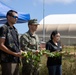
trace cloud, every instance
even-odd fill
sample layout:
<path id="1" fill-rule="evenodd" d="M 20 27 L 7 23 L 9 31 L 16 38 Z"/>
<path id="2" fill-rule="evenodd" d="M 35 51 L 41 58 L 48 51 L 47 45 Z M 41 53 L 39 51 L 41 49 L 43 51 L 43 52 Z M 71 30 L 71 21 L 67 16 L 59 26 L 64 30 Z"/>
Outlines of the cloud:
<path id="1" fill-rule="evenodd" d="M 76 0 L 40 0 L 41 2 L 45 1 L 45 3 L 50 3 L 48 4 L 55 3 L 62 3 L 67 4 L 75 2 Z"/>

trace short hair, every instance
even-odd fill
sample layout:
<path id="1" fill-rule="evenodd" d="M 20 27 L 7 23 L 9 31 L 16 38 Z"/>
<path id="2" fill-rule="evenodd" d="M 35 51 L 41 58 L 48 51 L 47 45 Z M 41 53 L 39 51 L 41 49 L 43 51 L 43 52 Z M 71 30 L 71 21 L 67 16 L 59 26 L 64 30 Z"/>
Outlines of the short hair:
<path id="1" fill-rule="evenodd" d="M 50 36 L 50 39 L 53 40 L 53 37 L 51 36 L 54 36 L 59 33 L 57 30 L 56 30 L 52 31 L 52 32 Z"/>
<path id="2" fill-rule="evenodd" d="M 9 10 L 6 15 L 7 18 L 8 15 L 12 15 L 13 11 L 14 12 L 18 14 L 18 12 L 14 10 Z"/>

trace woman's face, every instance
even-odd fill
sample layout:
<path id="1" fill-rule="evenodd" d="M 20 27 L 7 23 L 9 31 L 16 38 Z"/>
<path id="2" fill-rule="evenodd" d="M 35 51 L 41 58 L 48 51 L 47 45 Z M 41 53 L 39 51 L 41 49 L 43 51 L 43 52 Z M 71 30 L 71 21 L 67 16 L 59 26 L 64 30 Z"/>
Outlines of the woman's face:
<path id="1" fill-rule="evenodd" d="M 54 37 L 53 35 L 53 40 L 57 42 L 60 41 L 60 33 L 57 33 Z"/>

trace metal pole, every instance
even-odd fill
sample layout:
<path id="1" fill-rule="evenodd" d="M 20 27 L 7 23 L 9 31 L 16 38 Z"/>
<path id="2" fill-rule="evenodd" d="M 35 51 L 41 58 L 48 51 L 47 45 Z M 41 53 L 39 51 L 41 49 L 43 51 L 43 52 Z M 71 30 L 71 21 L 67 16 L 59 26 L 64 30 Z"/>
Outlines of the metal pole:
<path id="1" fill-rule="evenodd" d="M 44 20 L 45 12 L 45 0 L 43 0 L 43 40 L 45 43 L 45 18 Z"/>

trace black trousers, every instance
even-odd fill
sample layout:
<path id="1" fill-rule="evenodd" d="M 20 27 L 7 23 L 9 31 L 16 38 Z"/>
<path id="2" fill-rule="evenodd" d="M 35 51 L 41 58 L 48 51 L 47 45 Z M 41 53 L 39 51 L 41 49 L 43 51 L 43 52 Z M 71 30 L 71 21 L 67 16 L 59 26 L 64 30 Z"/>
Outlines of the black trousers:
<path id="1" fill-rule="evenodd" d="M 1 63 L 2 75 L 20 75 L 19 72 L 19 63 Z"/>

